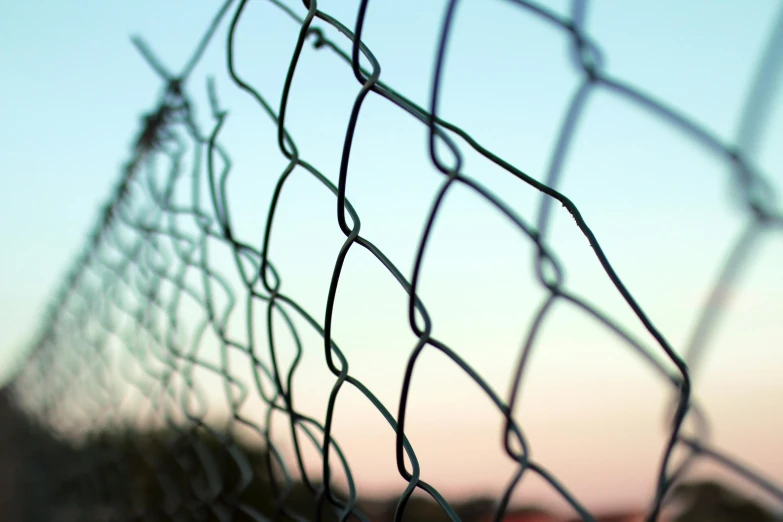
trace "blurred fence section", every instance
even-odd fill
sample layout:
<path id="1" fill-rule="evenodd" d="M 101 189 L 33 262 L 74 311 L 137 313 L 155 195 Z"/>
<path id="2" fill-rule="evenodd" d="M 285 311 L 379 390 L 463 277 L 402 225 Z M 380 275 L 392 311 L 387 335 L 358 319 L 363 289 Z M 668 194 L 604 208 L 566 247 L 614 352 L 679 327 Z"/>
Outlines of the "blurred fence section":
<path id="1" fill-rule="evenodd" d="M 7 392 L 14 397 L 3 406 L 3 474 L 6 520 L 374 520 L 381 516 L 403 520 L 420 500 L 414 489 L 428 493 L 432 508 L 426 519 L 471 519 L 470 512 L 446 502 L 435 485 L 422 481 L 414 449 L 403 435 L 412 373 L 423 350 L 437 350 L 454 361 L 483 390 L 505 423 L 505 451 L 518 470 L 503 495 L 482 508 L 493 521 L 506 517 L 510 498 L 523 474 L 536 474 L 552 485 L 582 520 L 598 520 L 543 463 L 530 458 L 524 428 L 510 416 L 535 336 L 555 303 L 566 301 L 614 332 L 671 386 L 674 401 L 655 491 L 651 491 L 648 519 L 656 520 L 688 466 L 697 459 L 711 459 L 783 502 L 783 488 L 711 446 L 706 432 L 683 430 L 684 422 L 708 416 L 692 399 L 690 367 L 703 357 L 707 336 L 721 322 L 722 298 L 751 259 L 751 245 L 763 231 L 783 231 L 783 219 L 765 176 L 747 159 L 781 67 L 783 32 L 779 23 L 755 79 L 741 133 L 731 144 L 641 90 L 605 73 L 600 47 L 582 27 L 589 3 L 575 0 L 567 18 L 531 1 L 511 2 L 541 23 L 556 27 L 571 44 L 568 60 L 583 79 L 566 110 L 549 171 L 532 174 L 492 153 L 492 143 L 481 143 L 457 122 L 444 121 L 437 113 L 442 71 L 457 1 L 449 2 L 442 17 L 429 106 L 421 107 L 381 80 L 378 62 L 361 37 L 369 1 L 360 1 L 356 20 L 337 20 L 311 0 L 294 5 L 268 0 L 282 23 L 296 22 L 301 28 L 282 94 L 269 100 L 242 79 L 242 71 L 253 63 L 236 64 L 233 49 L 236 28 L 249 2 L 225 2 L 180 74 L 169 73 L 140 39 L 134 42 L 165 85 L 156 106 L 147 113 L 114 192 L 42 321 L 29 359 Z M 579 209 L 559 188 L 560 171 L 589 93 L 600 90 L 642 107 L 716 155 L 732 170 L 730 191 L 740 200 L 748 225 L 726 260 L 710 300 L 705 303 L 690 345 L 675 350 L 626 288 Z M 433 224 L 446 194 L 458 185 L 470 190 L 512 222 L 536 252 L 531 268 L 547 297 L 530 324 L 517 364 L 514 384 L 506 397 L 496 391 L 453 350 L 435 337 L 426 305 L 417 294 L 420 269 Z M 409 239 L 418 252 L 413 269 L 395 266 L 371 238 L 362 235 L 358 213 L 346 197 L 349 158 L 359 114 L 367 97 L 383 99 L 427 130 L 431 165 L 442 181 L 420 235 Z M 408 299 L 409 326 L 416 339 L 394 411 L 389 410 L 373 394 L 373 382 L 360 382 L 349 373 L 347 360 L 331 333 L 333 309 L 344 259 L 354 249 L 365 249 L 393 276 Z M 277 129 L 279 156 L 286 159 L 265 222 L 255 223 L 255 237 L 238 237 L 226 188 L 232 181 L 231 143 L 221 143 L 221 128 L 227 113 L 213 84 L 208 85 L 210 105 L 198 108 L 211 116 L 211 126 L 198 126 L 190 93 L 206 87 L 188 80 L 206 46 L 224 45 L 225 39 L 212 38 L 220 27 L 227 28 L 226 64 L 236 87 L 251 96 Z M 346 240 L 336 259 L 322 259 L 334 269 L 324 317 L 316 317 L 289 296 L 268 250 L 279 194 L 292 173 L 307 174 L 333 192 L 337 224 Z M 303 46 L 314 46 L 350 67 L 360 88 L 348 121 L 339 175 L 327 176 L 301 154 L 284 121 L 292 80 Z M 378 511 L 357 496 L 362 479 L 353 476 L 331 429 L 335 401 L 350 386 L 381 413 L 396 434 L 397 471 L 409 484 L 392 511 Z M 636 341 L 608 316 L 566 287 L 562 267 L 546 236 L 554 205 L 565 207 L 615 289 L 657 344 L 649 347 Z M 285 368 L 277 363 L 272 324 L 288 330 L 300 353 L 317 352 L 335 379 L 324 424 L 298 409 L 291 396 L 297 362 Z M 537 219 L 527 223 L 501 198 L 462 171 L 462 151 L 470 149 L 505 170 L 510 177 L 541 192 Z M 291 428 L 297 459 L 284 459 L 270 434 L 272 420 L 282 414 Z M 229 422 L 212 423 L 204 378 L 221 383 Z M 303 446 L 317 447 L 323 460 L 321 477 L 303 472 Z M 267 421 L 247 418 L 241 408 L 251 397 L 264 402 Z M 304 324 L 322 338 L 319 344 L 305 344 L 297 326 Z M 330 479 L 339 468 L 350 486 L 338 489 Z M 207 337 L 220 355 L 216 359 L 203 355 Z M 236 436 L 238 431 L 253 434 L 258 450 Z M 324 27 L 334 26 L 342 36 L 335 41 L 327 37 Z M 215 255 L 228 256 L 232 264 L 215 264 Z M 259 312 L 270 318 L 261 326 L 253 321 Z M 672 459 L 676 448 L 684 450 L 686 458 Z"/>

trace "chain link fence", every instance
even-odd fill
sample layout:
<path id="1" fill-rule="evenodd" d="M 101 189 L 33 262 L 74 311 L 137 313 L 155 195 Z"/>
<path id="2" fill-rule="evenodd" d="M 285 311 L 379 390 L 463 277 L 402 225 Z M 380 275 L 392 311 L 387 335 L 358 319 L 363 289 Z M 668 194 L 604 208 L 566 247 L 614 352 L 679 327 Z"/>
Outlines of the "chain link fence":
<path id="1" fill-rule="evenodd" d="M 503 520 L 522 476 L 533 473 L 551 485 L 583 521 L 597 519 L 542 462 L 532 459 L 523 426 L 512 416 L 536 337 L 556 304 L 565 302 L 610 331 L 671 387 L 672 405 L 655 488 L 651 493 L 648 520 L 658 520 L 675 487 L 695 460 L 710 459 L 783 502 L 783 487 L 710 445 L 705 413 L 693 399 L 693 377 L 725 312 L 724 299 L 752 258 L 753 246 L 763 234 L 783 231 L 783 218 L 767 178 L 750 162 L 779 79 L 783 52 L 783 15 L 778 21 L 753 82 L 736 140 L 728 143 L 673 108 L 605 71 L 603 52 L 583 26 L 589 2 L 574 0 L 568 18 L 533 2 L 511 1 L 516 8 L 559 31 L 570 44 L 569 62 L 582 78 L 566 109 L 548 170 L 533 174 L 505 159 L 439 112 L 444 63 L 459 1 L 451 0 L 442 16 L 428 106 L 421 106 L 381 79 L 380 64 L 362 38 L 370 1 L 361 1 L 355 23 L 349 24 L 321 11 L 315 0 L 294 6 L 275 0 L 268 1 L 280 23 L 296 23 L 301 27 L 278 106 L 243 78 L 244 65 L 235 59 L 235 34 L 249 2 L 225 2 L 180 74 L 170 73 L 140 38 L 133 41 L 165 86 L 155 108 L 146 115 L 118 185 L 43 320 L 28 359 L 11 385 L 6 436 L 14 439 L 17 479 L 20 520 L 373 520 L 358 498 L 359 485 L 332 430 L 336 403 L 347 388 L 356 390 L 381 414 L 394 434 L 397 471 L 407 484 L 392 516 L 402 521 L 418 490 L 427 493 L 440 509 L 431 517 L 468 518 L 426 481 L 405 430 L 413 372 L 422 353 L 435 350 L 446 356 L 479 386 L 504 421 L 503 446 L 517 472 L 491 508 L 493 520 Z M 651 114 L 715 156 L 731 170 L 730 192 L 747 216 L 747 226 L 726 257 L 687 345 L 675 350 L 625 284 L 575 203 L 557 187 L 588 98 L 597 90 L 621 98 Z M 532 269 L 545 298 L 529 321 L 508 394 L 498 393 L 459 353 L 433 335 L 433 323 L 418 290 L 427 247 L 446 195 L 458 185 L 471 191 L 518 228 L 520 240 L 534 246 Z M 409 272 L 397 265 L 361 230 L 359 214 L 346 195 L 351 172 L 349 162 L 363 104 L 370 97 L 381 99 L 426 129 L 430 162 L 442 179 L 415 245 L 415 263 Z M 392 276 L 407 299 L 408 327 L 415 337 L 396 405 L 391 409 L 373 393 L 373 384 L 351 376 L 348 360 L 332 334 L 335 304 L 346 257 L 361 248 Z M 276 130 L 277 147 L 285 162 L 269 204 L 261 242 L 237 234 L 228 192 L 233 166 L 229 147 L 220 140 L 227 113 L 214 82 L 208 84 L 210 126 L 203 127 L 195 117 L 190 76 L 207 46 L 222 45 L 215 36 L 222 24 L 228 26 L 225 61 L 235 86 L 252 98 Z M 293 176 L 309 176 L 333 195 L 337 224 L 345 239 L 336 258 L 318 260 L 334 267 L 322 319 L 288 295 L 270 247 L 281 195 Z M 336 182 L 302 153 L 285 124 L 293 78 L 306 45 L 338 59 L 352 72 L 359 87 L 345 134 Z M 567 210 L 617 293 L 656 343 L 646 344 L 566 284 L 564 269 L 548 239 L 556 206 Z M 509 203 L 464 172 L 463 150 L 470 150 L 540 193 L 535 220 L 524 220 Z M 292 394 L 300 357 L 307 352 L 321 353 L 321 363 L 334 377 L 323 423 L 296 406 Z M 290 432 L 295 458 L 287 460 L 271 434 L 273 421 L 283 418 Z M 221 387 L 229 414 L 219 423 L 210 417 L 209 379 Z M 297 348 L 293 360 L 282 363 L 276 348 L 282 330 Z M 305 471 L 305 448 L 313 448 L 322 459 L 320 477 Z M 252 398 L 263 402 L 265 420 L 248 416 L 243 406 Z M 205 338 L 213 339 L 218 359 L 204 355 Z M 257 452 L 237 436 L 240 430 L 260 444 Z M 318 333 L 320 344 L 307 343 L 302 328 Z M 346 479 L 347 489 L 333 485 L 336 472 Z M 216 263 L 216 255 L 227 256 L 231 263 Z"/>

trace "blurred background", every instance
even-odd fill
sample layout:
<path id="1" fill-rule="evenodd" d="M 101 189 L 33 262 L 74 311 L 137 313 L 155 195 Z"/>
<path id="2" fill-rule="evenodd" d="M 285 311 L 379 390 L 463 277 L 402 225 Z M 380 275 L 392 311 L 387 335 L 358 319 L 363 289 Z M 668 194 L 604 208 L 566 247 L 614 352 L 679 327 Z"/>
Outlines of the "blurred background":
<path id="1" fill-rule="evenodd" d="M 576 204 L 622 281 L 678 354 L 684 358 L 721 268 L 750 224 L 726 149 L 736 146 L 768 183 L 764 197 L 771 199 L 783 181 L 783 116 L 777 68 L 760 91 L 757 80 L 781 36 L 779 1 L 721 3 L 664 1 L 640 3 L 598 1 L 583 4 L 583 30 L 601 51 L 604 74 L 646 93 L 725 146 L 719 149 L 637 101 L 606 88 L 594 87 L 583 104 L 556 188 Z M 0 65 L 5 72 L 0 103 L 0 245 L 0 382 L 11 386 L 47 327 L 45 311 L 81 252 L 122 175 L 146 115 L 152 114 L 166 85 L 129 39 L 139 35 L 172 74 L 180 72 L 220 7 L 220 2 L 146 1 L 124 5 L 88 0 L 76 4 L 35 0 L 3 5 L 0 20 Z M 615 333 L 579 308 L 563 302 L 549 312 L 536 339 L 513 412 L 536 462 L 541 462 L 591 513 L 641 521 L 655 491 L 675 390 Z M 566 116 L 585 76 L 571 58 L 571 33 L 517 2 L 463 0 L 456 11 L 440 86 L 439 116 L 463 128 L 492 152 L 540 182 L 548 177 Z M 485 200 L 461 185 L 448 191 L 427 246 L 417 291 L 432 320 L 433 332 L 506 400 L 521 349 L 546 292 L 534 277 L 535 245 Z M 703 356 L 692 362 L 693 395 L 710 424 L 710 445 L 744 463 L 779 489 L 783 483 L 783 398 L 780 299 L 783 294 L 781 227 L 760 232 L 729 291 L 720 296 L 722 312 L 705 339 Z M 260 473 L 270 460 L 263 436 L 234 422 L 235 401 L 224 376 L 198 367 L 190 375 L 203 392 L 205 425 L 232 430 L 230 447 L 212 440 L 201 427 L 181 440 L 138 411 L 145 398 L 126 388 L 108 420 L 82 415 L 42 426 L 31 424 L 4 398 L 5 505 L 42 509 L 19 520 L 66 520 L 66 514 L 45 511 L 47 472 L 39 463 L 78 468 L 81 477 L 106 456 L 145 454 L 160 464 L 173 446 L 204 446 L 220 462 L 228 448 L 240 448 L 257 475 L 243 501 L 271 505 L 276 494 Z M 474 380 L 439 351 L 424 349 L 412 379 L 405 432 L 416 452 L 422 479 L 434 486 L 465 520 L 487 520 L 519 466 L 502 449 L 505 420 Z M 361 218 L 362 231 L 410 281 L 423 226 L 443 179 L 429 158 L 427 127 L 372 92 L 362 106 L 351 151 L 347 196 Z M 230 156 L 231 172 L 225 191 L 235 238 L 261 251 L 272 192 L 288 162 L 278 149 L 277 126 L 230 76 L 226 56 L 229 24 L 240 4 L 233 3 L 185 85 L 195 124 L 207 134 L 214 128 L 206 80 L 212 77 L 220 107 L 227 112 L 218 139 Z M 408 326 L 408 296 L 378 260 L 357 246 L 348 253 L 335 299 L 331 334 L 357 378 L 396 416 L 406 367 L 417 339 Z M 337 224 L 335 195 L 299 167 L 282 191 L 269 248 L 285 292 L 323 325 L 335 260 L 346 238 Z M 350 113 L 360 89 L 349 64 L 330 50 L 314 48 L 310 38 L 299 59 L 286 107 L 286 126 L 302 156 L 336 185 Z M 429 108 L 438 40 L 447 1 L 369 1 L 362 40 L 381 64 L 381 80 L 420 106 Z M 348 385 L 338 395 L 331 430 L 352 470 L 352 482 L 337 465 L 332 481 L 342 493 L 355 481 L 360 505 L 371 520 L 390 520 L 407 483 L 395 463 L 395 432 L 366 397 Z M 567 211 L 554 204 L 545 239 L 563 267 L 565 286 L 647 347 L 669 374 L 677 370 L 621 297 Z M 301 26 L 272 1 L 251 1 L 245 5 L 233 34 L 237 73 L 277 110 Z M 781 498 L 709 458 L 695 460 L 678 492 L 680 520 L 699 520 L 717 505 L 740 520 L 768 520 L 781 511 Z M 297 410 L 323 424 L 336 376 L 326 367 L 323 338 L 297 317 L 303 349 L 292 391 Z M 541 194 L 460 142 L 464 174 L 481 183 L 533 227 L 537 224 Z M 515 488 L 507 520 L 569 520 L 579 518 L 560 492 L 529 472 Z M 275 412 L 268 437 L 292 471 L 291 504 L 316 513 L 315 502 L 301 484 L 301 472 L 320 478 L 323 464 L 315 445 L 301 449 L 302 471 L 284 412 Z M 251 358 L 234 358 L 230 377 L 249 386 L 238 413 L 257 426 L 267 426 L 267 407 L 255 386 Z M 65 355 L 38 369 L 16 390 L 80 388 L 78 373 L 58 370 Z M 216 244 L 208 259 L 241 303 L 246 296 L 229 247 Z M 446 516 L 426 494 L 416 491 L 404 520 L 430 520 Z M 354 30 L 359 2 L 319 1 L 318 8 Z M 234 310 L 228 331 L 240 339 L 254 322 L 265 323 L 265 308 Z M 199 360 L 220 366 L 225 338 L 208 330 L 199 340 Z M 161 490 L 125 458 L 112 476 L 135 478 L 139 493 Z M 276 348 L 281 369 L 296 361 L 296 340 L 278 333 Z M 183 302 L 176 314 L 187 332 L 201 321 L 199 304 Z M 564 21 L 575 16 L 571 1 L 531 4 Z M 264 362 L 270 359 L 265 329 L 245 341 Z M 350 54 L 349 39 L 317 19 L 325 35 Z M 137 431 L 103 435 L 100 426 L 127 422 Z M 25 447 L 45 448 L 57 458 L 26 460 Z M 167 174 L 165 159 L 145 167 L 162 181 Z M 140 217 L 147 195 L 140 189 L 130 192 Z M 282 4 L 304 18 L 302 2 Z M 241 516 L 209 511 L 219 521 Z M 239 480 L 223 468 L 223 484 Z M 112 520 L 110 511 L 89 516 Z M 186 158 L 178 169 L 196 168 Z M 686 510 L 699 503 L 700 516 Z M 63 334 L 56 345 L 71 346 Z"/>

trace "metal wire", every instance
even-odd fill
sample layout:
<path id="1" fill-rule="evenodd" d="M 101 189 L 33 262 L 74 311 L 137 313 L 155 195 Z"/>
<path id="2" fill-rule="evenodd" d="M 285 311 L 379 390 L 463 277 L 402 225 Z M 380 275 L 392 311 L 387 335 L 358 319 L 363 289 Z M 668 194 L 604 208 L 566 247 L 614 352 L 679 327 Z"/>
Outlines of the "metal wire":
<path id="1" fill-rule="evenodd" d="M 342 390 L 352 386 L 379 411 L 396 435 L 396 465 L 408 485 L 398 501 L 394 519 L 400 521 L 415 490 L 427 492 L 451 521 L 460 517 L 433 484 L 423 481 L 414 449 L 404 434 L 413 372 L 424 350 L 437 350 L 453 361 L 490 399 L 505 422 L 502 445 L 518 470 L 495 506 L 494 521 L 502 520 L 516 486 L 525 474 L 536 474 L 551 485 L 586 522 L 596 519 L 554 474 L 531 457 L 523 429 L 512 416 L 529 359 L 542 326 L 556 303 L 566 302 L 609 330 L 671 386 L 675 405 L 647 518 L 656 521 L 674 485 L 695 459 L 711 459 L 783 501 L 783 488 L 709 444 L 706 416 L 691 398 L 691 381 L 723 312 L 723 299 L 748 263 L 754 242 L 764 233 L 783 231 L 783 216 L 773 200 L 767 179 L 746 160 L 755 150 L 780 69 L 783 46 L 783 10 L 756 76 L 735 143 L 725 143 L 704 127 L 639 88 L 605 72 L 601 50 L 584 28 L 587 0 L 573 0 L 569 18 L 529 1 L 509 0 L 510 4 L 565 33 L 571 41 L 570 60 L 582 78 L 567 107 L 543 182 L 502 158 L 458 126 L 439 117 L 442 74 L 458 0 L 450 0 L 442 18 L 428 107 L 421 107 L 380 79 L 380 64 L 362 38 L 369 0 L 361 2 L 353 29 L 319 9 L 316 0 L 305 0 L 306 16 L 276 0 L 267 0 L 301 28 L 284 84 L 279 110 L 243 77 L 235 56 L 235 36 L 248 1 L 225 2 L 180 74 L 172 76 L 140 38 L 133 42 L 166 85 L 155 109 L 146 115 L 125 170 L 86 247 L 54 299 L 28 360 L 11 386 L 21 414 L 34 419 L 24 443 L 53 490 L 54 505 L 82 520 L 370 520 L 358 507 L 357 490 L 348 463 L 332 434 L 335 405 Z M 620 278 L 577 206 L 559 189 L 564 164 L 588 99 L 600 90 L 641 107 L 729 165 L 749 224 L 731 249 L 681 358 Z M 518 227 L 522 240 L 535 245 L 534 274 L 547 295 L 528 327 L 508 394 L 504 397 L 450 347 L 432 335 L 433 323 L 418 292 L 422 262 L 445 197 L 457 185 L 468 188 Z M 361 218 L 346 196 L 352 147 L 364 101 L 371 96 L 381 97 L 428 128 L 429 160 L 443 178 L 422 229 L 411 274 L 407 275 L 361 232 Z M 236 236 L 226 189 L 233 165 L 219 138 L 225 118 L 213 82 L 208 87 L 213 126 L 207 134 L 198 129 L 186 86 L 190 75 L 231 8 L 225 59 L 232 82 L 251 96 L 277 129 L 277 147 L 288 163 L 280 175 L 268 211 L 261 246 Z M 366 384 L 349 374 L 348 360 L 332 336 L 335 301 L 346 256 L 353 249 L 366 249 L 396 280 L 408 298 L 408 325 L 418 340 L 410 352 L 396 412 L 389 411 Z M 307 173 L 334 194 L 338 224 L 346 239 L 336 257 L 322 323 L 285 292 L 269 248 L 282 190 L 294 171 Z M 342 59 L 360 85 L 346 129 L 337 185 L 301 155 L 286 125 L 292 81 L 306 43 Z M 567 288 L 564 271 L 548 241 L 555 201 L 571 215 L 616 291 L 657 344 L 647 347 L 597 307 Z M 303 321 L 323 339 L 323 362 L 335 378 L 322 424 L 295 408 L 292 383 L 306 346 L 296 326 Z M 464 172 L 463 147 L 476 152 L 540 194 L 535 224 L 525 221 L 507 203 Z M 228 430 L 218 429 L 207 420 L 207 397 L 194 372 L 211 372 L 223 383 L 231 414 Z M 139 419 L 156 419 L 166 435 L 141 437 L 127 425 L 125 385 L 134 388 L 144 403 L 137 406 Z M 285 462 L 270 435 L 274 411 L 287 417 L 297 462 Z M 296 356 L 287 371 L 279 365 L 273 323 L 280 318 L 296 344 Z M 241 284 L 238 288 L 210 262 L 210 249 L 219 244 L 232 254 Z M 81 453 L 48 433 L 52 428 L 81 435 L 100 451 Z M 267 453 L 253 455 L 233 437 L 232 430 L 239 425 L 254 431 Z M 314 482 L 304 470 L 304 445 L 315 446 L 322 458 L 322 477 Z M 267 405 L 265 424 L 245 417 L 240 410 L 253 393 Z M 219 339 L 221 364 L 210 363 L 199 351 L 206 332 Z M 307 515 L 291 507 L 298 492 L 292 466 L 297 468 L 313 510 Z M 238 378 L 229 361 L 240 352 L 252 363 L 253 382 Z M 199 324 L 185 324 L 181 309 L 185 299 L 197 303 L 203 314 Z M 249 319 L 244 342 L 229 331 L 229 318 L 244 312 Z M 248 500 L 252 494 L 269 496 L 275 511 L 262 513 Z M 336 465 L 348 478 L 348 491 L 341 493 L 331 484 Z M 252 315 L 256 309 L 266 309 L 265 333 L 256 332 Z M 684 435 L 683 424 L 691 416 L 700 427 L 696 436 Z M 677 446 L 689 453 L 675 468 L 672 455 Z M 331 40 L 320 23 L 336 29 L 344 40 Z M 120 447 L 111 431 L 120 429 L 128 435 Z M 674 373 L 658 361 L 661 354 L 674 364 Z M 183 190 L 191 196 L 187 203 L 175 198 Z M 261 361 L 263 351 L 272 364 Z"/>

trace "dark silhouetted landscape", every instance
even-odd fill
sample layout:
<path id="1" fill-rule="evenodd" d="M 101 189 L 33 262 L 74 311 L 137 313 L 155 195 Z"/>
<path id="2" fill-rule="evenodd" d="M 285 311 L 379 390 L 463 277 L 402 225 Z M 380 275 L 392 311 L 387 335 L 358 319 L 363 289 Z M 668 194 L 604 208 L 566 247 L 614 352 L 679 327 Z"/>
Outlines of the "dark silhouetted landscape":
<path id="1" fill-rule="evenodd" d="M 203 427 L 191 430 L 170 430 L 147 433 L 129 432 L 103 435 L 77 445 L 57 438 L 28 420 L 12 407 L 3 392 L 0 407 L 0 458 L 4 464 L 0 478 L 1 516 L 6 522 L 50 522 L 126 520 L 129 512 L 137 513 L 140 520 L 202 520 L 206 521 L 305 520 L 338 521 L 338 515 L 326 501 L 317 501 L 323 485 L 292 482 L 286 487 L 275 469 L 273 480 L 269 470 L 275 468 L 266 451 L 248 446 Z M 716 481 L 683 484 L 673 494 L 684 507 L 672 522 L 771 522 L 777 519 L 764 508 Z M 416 495 L 405 506 L 401 522 L 425 521 L 434 522 L 451 520 L 432 499 Z M 494 519 L 495 499 L 474 498 L 451 504 L 462 522 L 489 522 Z M 392 522 L 400 498 L 391 496 L 387 498 L 358 498 L 357 507 L 371 522 Z M 576 522 L 579 518 L 563 518 L 535 506 L 509 508 L 503 522 Z M 644 512 L 598 514 L 598 522 L 628 522 L 644 520 Z M 334 491 L 336 498 L 347 499 L 345 492 Z"/>

